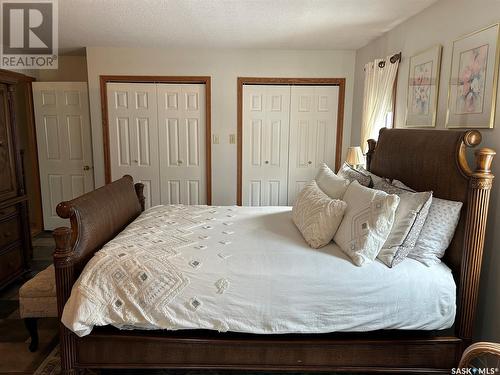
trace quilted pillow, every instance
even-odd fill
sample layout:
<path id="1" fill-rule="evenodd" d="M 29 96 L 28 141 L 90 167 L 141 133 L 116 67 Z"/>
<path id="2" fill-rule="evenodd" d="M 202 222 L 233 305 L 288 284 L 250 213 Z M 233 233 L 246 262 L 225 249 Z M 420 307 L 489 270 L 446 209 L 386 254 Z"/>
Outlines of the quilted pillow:
<path id="1" fill-rule="evenodd" d="M 393 267 L 405 259 L 414 247 L 421 232 L 432 202 L 432 192 L 425 192 L 419 193 L 393 185 L 382 179 L 374 183 L 374 189 L 378 189 L 390 194 L 397 194 L 400 198 L 400 202 L 396 211 L 394 223 L 389 236 L 377 257 L 388 266 Z"/>
<path id="2" fill-rule="evenodd" d="M 455 201 L 441 199 L 433 197 L 426 220 L 414 247 L 410 251 L 408 257 L 416 260 L 428 266 L 435 264 L 440 263 L 440 259 L 444 256 L 446 250 L 450 244 L 460 217 L 460 213 L 463 203 Z M 394 179 L 393 185 L 404 188 L 411 189 L 399 181 Z"/>
<path id="3" fill-rule="evenodd" d="M 360 184 L 367 187 L 371 187 L 373 183 L 371 178 L 367 171 L 363 169 L 355 169 L 345 162 L 341 167 L 337 174 L 337 176 L 350 181 L 356 181 Z"/>
<path id="4" fill-rule="evenodd" d="M 347 180 L 337 176 L 325 163 L 322 163 L 320 168 L 317 174 L 315 179 L 320 189 L 327 195 L 332 199 L 341 199 L 345 192 L 350 182 Z"/>
<path id="5" fill-rule="evenodd" d="M 298 195 L 292 210 L 292 219 L 307 243 L 314 248 L 319 248 L 326 245 L 331 241 L 341 222 L 346 208 L 346 203 L 340 200 L 333 200 L 320 190 L 316 182 L 314 181 L 306 185 Z"/>
<path id="6" fill-rule="evenodd" d="M 347 208 L 341 224 L 334 237 L 334 241 L 338 244 L 342 251 L 349 255 L 354 263 L 359 266 L 372 261 L 376 258 L 378 254 L 390 233 L 394 220 L 397 207 L 399 203 L 399 196 L 372 189 L 365 187 L 354 181 L 349 185 L 342 199 L 347 203 Z"/>

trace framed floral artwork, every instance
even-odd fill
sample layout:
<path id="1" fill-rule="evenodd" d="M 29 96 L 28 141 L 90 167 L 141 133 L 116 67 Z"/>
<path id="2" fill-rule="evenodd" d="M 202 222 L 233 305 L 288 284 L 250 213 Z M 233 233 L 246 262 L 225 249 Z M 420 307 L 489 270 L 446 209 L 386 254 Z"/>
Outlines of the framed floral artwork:
<path id="1" fill-rule="evenodd" d="M 452 58 L 448 96 L 448 104 L 446 122 L 447 128 L 493 128 L 494 122 L 498 78 L 499 48 L 498 44 L 500 24 L 495 24 L 486 28 L 468 35 L 453 42 Z"/>
<path id="2" fill-rule="evenodd" d="M 405 127 L 434 127 L 436 121 L 437 103 L 439 88 L 439 82 L 442 46 L 437 45 L 411 57 L 409 63 L 409 69 L 406 116 Z"/>

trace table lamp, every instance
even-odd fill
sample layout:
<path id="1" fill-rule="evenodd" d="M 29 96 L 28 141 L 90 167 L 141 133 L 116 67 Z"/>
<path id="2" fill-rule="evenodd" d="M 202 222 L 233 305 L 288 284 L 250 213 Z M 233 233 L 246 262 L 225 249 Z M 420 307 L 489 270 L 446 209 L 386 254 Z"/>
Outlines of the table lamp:
<path id="1" fill-rule="evenodd" d="M 359 165 L 363 165 L 365 163 L 364 156 L 359 146 L 351 147 L 349 147 L 347 153 L 346 162 L 354 168 L 358 168 Z"/>

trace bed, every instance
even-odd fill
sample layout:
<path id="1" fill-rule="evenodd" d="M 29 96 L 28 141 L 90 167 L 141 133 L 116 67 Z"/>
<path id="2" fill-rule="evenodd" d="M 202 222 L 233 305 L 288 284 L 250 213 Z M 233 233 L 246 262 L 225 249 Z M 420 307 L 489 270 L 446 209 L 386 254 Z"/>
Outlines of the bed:
<path id="1" fill-rule="evenodd" d="M 71 219 L 71 228 L 58 228 L 54 233 L 57 247 L 54 257 L 61 331 L 61 352 L 63 373 L 74 373 L 83 368 L 189 368 L 430 373 L 448 373 L 457 363 L 464 348 L 471 340 L 476 305 L 489 195 L 493 178 L 490 169 L 494 150 L 480 149 L 475 152 L 476 166 L 473 171 L 467 164 L 466 149 L 480 144 L 481 136 L 478 131 L 439 131 L 390 129 L 381 131 L 378 143 L 370 140 L 367 167 L 375 174 L 402 181 L 418 190 L 432 190 L 437 197 L 464 202 L 465 207 L 443 264 L 429 268 L 409 258 L 391 270 L 377 261 L 365 267 L 354 267 L 333 242 L 320 250 L 309 249 L 291 222 L 289 207 L 252 208 L 248 207 L 159 206 L 144 212 L 143 186 L 128 176 L 69 202 L 62 202 L 57 209 L 59 216 Z M 132 288 L 143 282 L 145 291 L 137 300 L 117 287 L 127 279 L 133 279 Z M 180 251 L 157 253 L 146 245 L 178 240 Z M 160 236 L 154 229 L 157 220 L 175 222 L 167 236 Z M 102 285 L 102 293 L 93 295 L 91 285 Z M 136 267 L 139 258 L 148 264 L 147 268 Z M 94 267 L 95 272 L 81 274 L 85 267 Z M 166 312 L 163 302 L 174 300 Z M 137 306 L 133 314 L 123 306 Z M 123 252 L 124 245 L 137 251 Z"/>

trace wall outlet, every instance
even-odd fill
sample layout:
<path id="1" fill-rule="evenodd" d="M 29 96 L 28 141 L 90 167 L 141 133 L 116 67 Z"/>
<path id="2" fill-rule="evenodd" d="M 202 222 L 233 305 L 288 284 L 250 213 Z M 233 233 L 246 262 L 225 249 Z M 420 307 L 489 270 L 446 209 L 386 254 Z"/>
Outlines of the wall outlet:
<path id="1" fill-rule="evenodd" d="M 220 143 L 219 136 L 217 135 L 213 135 L 213 144 L 218 144 Z"/>
<path id="2" fill-rule="evenodd" d="M 236 142 L 236 138 L 235 134 L 230 134 L 229 137 L 229 143 L 231 144 L 235 144 Z"/>

